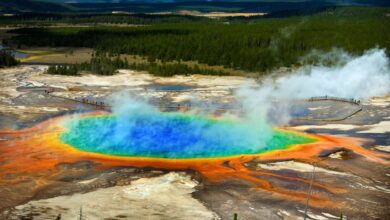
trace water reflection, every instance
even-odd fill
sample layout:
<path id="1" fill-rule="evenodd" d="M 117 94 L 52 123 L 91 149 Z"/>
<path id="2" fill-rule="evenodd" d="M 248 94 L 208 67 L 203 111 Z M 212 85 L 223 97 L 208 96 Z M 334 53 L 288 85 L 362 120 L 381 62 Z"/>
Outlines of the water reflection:
<path id="1" fill-rule="evenodd" d="M 15 58 L 19 58 L 21 59 L 26 58 L 30 56 L 29 54 L 25 53 L 18 52 L 8 48 L 9 47 L 6 47 L 2 45 L 0 45 L 0 50 L 2 50 L 7 49 Z"/>

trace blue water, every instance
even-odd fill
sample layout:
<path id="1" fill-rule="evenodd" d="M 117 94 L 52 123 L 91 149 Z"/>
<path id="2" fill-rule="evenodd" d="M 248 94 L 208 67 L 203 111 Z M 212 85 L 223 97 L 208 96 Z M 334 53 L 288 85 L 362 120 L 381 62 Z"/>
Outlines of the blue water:
<path id="1" fill-rule="evenodd" d="M 140 157 L 177 158 L 205 158 L 230 156 L 244 154 L 255 154 L 271 150 L 285 148 L 292 144 L 299 144 L 314 141 L 306 137 L 284 132 L 276 131 L 272 131 L 268 140 L 260 131 L 253 128 L 244 123 L 227 121 L 215 120 L 203 117 L 186 115 L 177 113 L 160 113 L 158 114 L 134 114 L 124 118 L 112 116 L 107 116 L 91 117 L 79 119 L 73 119 L 67 123 L 68 131 L 61 135 L 61 140 L 65 143 L 84 151 L 113 155 Z"/>
<path id="2" fill-rule="evenodd" d="M 23 53 L 18 52 L 13 50 L 9 50 L 12 55 L 16 58 L 26 58 L 30 56 L 29 54 Z M 0 50 L 7 49 L 7 47 L 5 47 L 2 45 L 0 45 Z"/>

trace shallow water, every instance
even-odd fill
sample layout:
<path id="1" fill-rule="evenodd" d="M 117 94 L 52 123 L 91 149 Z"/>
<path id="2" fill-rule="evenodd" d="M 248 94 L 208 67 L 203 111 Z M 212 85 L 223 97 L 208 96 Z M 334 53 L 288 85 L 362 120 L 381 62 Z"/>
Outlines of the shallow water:
<path id="1" fill-rule="evenodd" d="M 148 89 L 159 91 L 176 91 L 180 92 L 181 91 L 185 91 L 190 90 L 195 88 L 195 86 L 179 84 L 160 84 L 156 83 L 158 84 L 154 84 L 147 86 L 147 90 Z"/>
<path id="2" fill-rule="evenodd" d="M 9 50 L 11 53 L 15 58 L 19 58 L 21 59 L 26 58 L 30 56 L 30 54 L 23 53 L 12 50 Z M 0 50 L 6 49 L 8 48 L 2 45 L 0 45 Z"/>

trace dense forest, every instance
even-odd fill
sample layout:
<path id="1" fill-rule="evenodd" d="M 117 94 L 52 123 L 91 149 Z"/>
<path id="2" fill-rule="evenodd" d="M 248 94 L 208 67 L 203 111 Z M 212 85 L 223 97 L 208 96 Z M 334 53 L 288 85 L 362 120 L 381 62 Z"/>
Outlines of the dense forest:
<path id="1" fill-rule="evenodd" d="M 18 35 L 5 42 L 12 45 L 63 47 L 87 47 L 94 48 L 99 53 L 107 53 L 111 56 L 122 54 L 128 54 L 146 56 L 150 62 L 157 60 L 164 62 L 176 60 L 188 61 L 192 60 L 209 65 L 220 65 L 231 68 L 255 72 L 264 72 L 278 67 L 299 65 L 302 60 L 301 58 L 314 49 L 322 51 L 328 51 L 337 47 L 354 54 L 362 54 L 365 50 L 375 47 L 385 48 L 390 52 L 390 25 L 389 8 L 352 8 L 331 9 L 314 16 L 301 16 L 297 17 L 242 20 L 218 22 L 201 21 L 170 24 L 159 24 L 148 26 L 126 27 L 77 27 L 55 28 L 26 28 L 12 31 Z"/>
<path id="2" fill-rule="evenodd" d="M 14 66 L 19 64 L 19 63 L 9 51 L 5 50 L 0 50 L 0 68 Z"/>
<path id="3" fill-rule="evenodd" d="M 119 56 L 113 57 L 105 53 L 98 54 L 94 54 L 90 62 L 85 62 L 80 64 L 66 65 L 58 65 L 50 66 L 47 72 L 50 74 L 79 76 L 81 73 L 81 71 L 87 71 L 92 72 L 99 75 L 113 75 L 117 69 L 130 69 L 142 71 L 146 71 L 154 75 L 161 76 L 186 75 L 192 74 L 215 75 L 226 75 L 230 74 L 221 70 L 216 70 L 201 68 L 197 65 L 194 65 L 193 67 L 180 63 L 158 63 L 154 62 L 148 63 L 130 63 L 125 59 L 121 59 Z"/>

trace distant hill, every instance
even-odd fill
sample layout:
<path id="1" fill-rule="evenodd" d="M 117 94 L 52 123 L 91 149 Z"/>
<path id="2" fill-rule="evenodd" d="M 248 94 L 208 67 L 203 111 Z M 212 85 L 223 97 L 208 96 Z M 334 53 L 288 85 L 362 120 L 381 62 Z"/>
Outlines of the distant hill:
<path id="1" fill-rule="evenodd" d="M 311 8 L 321 8 L 329 6 L 334 6 L 335 4 L 324 1 L 290 1 L 286 2 L 274 1 L 265 2 L 249 1 L 193 1 L 157 2 L 152 0 L 144 2 L 130 2 L 108 3 L 68 3 L 71 5 L 81 11 L 97 12 L 120 11 L 124 11 L 144 13 L 149 12 L 176 11 L 186 10 L 190 11 L 211 12 L 264 12 L 268 13 L 278 11 L 304 9 Z"/>
<path id="2" fill-rule="evenodd" d="M 317 11 L 322 8 L 335 6 L 350 5 L 390 6 L 390 1 L 386 0 L 308 0 L 304 1 L 300 0 L 246 0 L 242 1 L 238 0 L 193 0 L 189 1 L 185 0 L 98 0 L 0 0 L 0 13 L 33 12 L 45 12 L 49 13 L 56 12 L 87 12 L 92 13 L 96 12 L 101 13 L 110 13 L 113 11 L 122 11 L 143 13 L 150 12 L 176 11 L 185 10 L 207 12 L 215 11 L 222 12 L 262 12 L 271 13 L 285 11 L 305 10 L 306 11 Z"/>
<path id="3" fill-rule="evenodd" d="M 47 0 L 52 2 L 71 3 L 141 3 L 145 4 L 150 3 L 172 3 L 195 2 L 199 3 L 222 2 L 247 2 L 268 3 L 283 2 L 287 3 L 308 2 L 325 2 L 338 5 L 366 5 L 389 6 L 390 2 L 387 0 Z"/>
<path id="4" fill-rule="evenodd" d="M 189 1 L 175 0 L 148 0 L 140 2 L 138 1 L 125 0 L 115 1 L 118 3 L 110 3 L 112 0 L 105 0 L 109 3 L 81 3 L 81 1 L 103 1 L 101 0 L 75 0 L 80 2 L 78 3 L 70 3 L 70 5 L 83 11 L 89 11 L 104 12 L 118 10 L 116 11 L 146 12 L 176 11 L 183 10 L 207 12 L 215 11 L 222 12 L 264 12 L 269 13 L 273 12 L 297 10 L 307 10 L 314 11 L 322 8 L 336 6 L 364 5 L 377 6 L 390 6 L 390 1 L 386 0 L 327 0 L 308 0 L 304 1 L 296 0 L 277 0 L 279 1 L 263 0 L 258 1 L 252 0 L 246 0 L 242 1 L 236 0 L 193 0 Z"/>
<path id="5" fill-rule="evenodd" d="M 67 4 L 51 2 L 46 1 L 24 0 L 1 0 L 0 3 L 0 12 L 3 13 L 29 12 L 64 12 L 73 10 L 72 6 L 71 6 Z"/>

